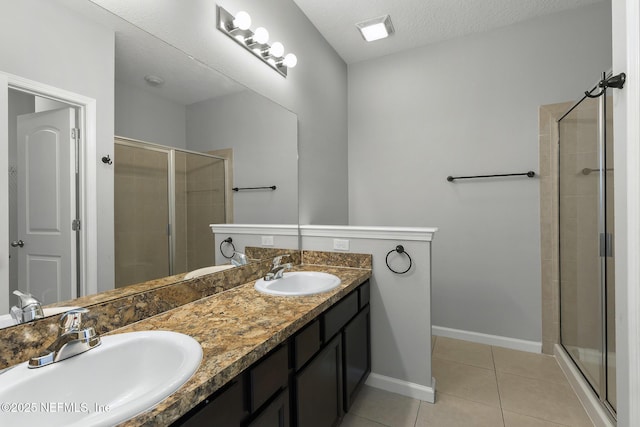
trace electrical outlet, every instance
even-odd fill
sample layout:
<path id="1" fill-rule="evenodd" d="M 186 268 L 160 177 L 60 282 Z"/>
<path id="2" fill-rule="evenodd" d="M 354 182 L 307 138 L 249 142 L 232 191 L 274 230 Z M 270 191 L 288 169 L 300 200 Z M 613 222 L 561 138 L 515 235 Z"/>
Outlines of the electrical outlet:
<path id="1" fill-rule="evenodd" d="M 274 246 L 274 236 L 261 236 L 262 247 L 263 246 Z"/>
<path id="2" fill-rule="evenodd" d="M 349 240 L 341 239 L 334 239 L 333 242 L 333 248 L 336 250 L 349 251 Z"/>

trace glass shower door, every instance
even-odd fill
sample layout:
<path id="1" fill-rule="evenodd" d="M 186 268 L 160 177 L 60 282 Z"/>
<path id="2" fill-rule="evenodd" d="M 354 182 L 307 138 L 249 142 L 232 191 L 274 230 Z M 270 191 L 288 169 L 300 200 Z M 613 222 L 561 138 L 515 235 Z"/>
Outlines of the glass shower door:
<path id="1" fill-rule="evenodd" d="M 213 237 L 209 225 L 213 223 L 226 223 L 226 204 L 225 163 L 223 159 L 197 153 L 175 150 L 175 222 L 174 233 L 175 255 L 174 274 L 190 271 L 215 264 L 214 256 L 215 252 Z"/>
<path id="2" fill-rule="evenodd" d="M 560 263 L 561 341 L 564 346 L 594 389 L 600 390 L 603 351 L 602 334 L 602 322 L 601 277 L 603 273 L 600 254 L 601 182 L 599 170 L 602 159 L 599 150 L 599 100 L 587 98 L 559 122 L 560 141 L 559 150 Z"/>
<path id="3" fill-rule="evenodd" d="M 114 187 L 115 257 L 115 283 L 117 288 L 170 275 L 170 260 L 168 226 L 169 222 L 169 151 L 148 147 L 134 146 L 121 142 L 114 144 L 114 172 L 115 176 Z"/>
<path id="4" fill-rule="evenodd" d="M 607 107 L 611 100 L 605 96 L 598 99 L 585 98 L 559 121 L 559 255 L 561 343 L 603 403 L 615 414 L 615 331 L 613 233 L 613 144 L 610 119 L 611 114 L 607 115 Z"/>

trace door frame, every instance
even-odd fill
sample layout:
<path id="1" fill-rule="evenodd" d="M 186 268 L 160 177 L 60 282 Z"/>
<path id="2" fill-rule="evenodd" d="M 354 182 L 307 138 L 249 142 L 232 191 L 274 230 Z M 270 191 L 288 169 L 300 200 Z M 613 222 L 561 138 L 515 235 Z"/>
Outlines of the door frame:
<path id="1" fill-rule="evenodd" d="M 77 191 L 81 225 L 78 252 L 80 296 L 97 293 L 97 193 L 89 190 L 97 188 L 97 116 L 96 100 L 89 97 L 18 76 L 0 71 L 0 153 L 8 150 L 8 90 L 12 89 L 63 102 L 77 108 L 79 112 L 77 125 L 80 129 L 79 158 L 79 187 Z M 10 306 L 9 291 L 9 213 L 8 204 L 9 190 L 8 173 L 1 172 L 0 177 L 0 312 L 7 312 Z M 8 171 L 8 156 L 0 156 L 0 171 Z"/>
<path id="2" fill-rule="evenodd" d="M 615 245 L 616 263 L 616 318 L 617 374 L 617 417 L 619 426 L 634 426 L 640 424 L 640 406 L 636 404 L 640 398 L 640 285 L 640 213 L 640 18 L 640 5 L 637 0 L 612 0 L 613 74 L 625 72 L 627 77 L 624 89 L 614 91 L 614 142 L 615 215 L 616 237 Z"/>

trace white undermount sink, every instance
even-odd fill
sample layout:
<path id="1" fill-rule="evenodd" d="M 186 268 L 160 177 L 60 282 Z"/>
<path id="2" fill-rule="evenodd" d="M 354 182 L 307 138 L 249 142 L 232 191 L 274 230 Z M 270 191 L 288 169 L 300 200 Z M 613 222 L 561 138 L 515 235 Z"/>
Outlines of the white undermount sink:
<path id="1" fill-rule="evenodd" d="M 190 279 L 217 272 L 235 267 L 232 265 L 219 265 L 217 266 L 212 266 L 199 269 L 190 272 L 185 275 L 183 279 Z"/>
<path id="2" fill-rule="evenodd" d="M 341 283 L 340 278 L 332 274 L 320 272 L 302 271 L 296 272 L 285 272 L 282 278 L 268 281 L 261 279 L 257 280 L 255 284 L 255 289 L 260 292 L 273 295 L 286 296 L 298 296 L 311 295 L 326 292 L 338 287 Z"/>
<path id="3" fill-rule="evenodd" d="M 148 410 L 173 393 L 193 375 L 202 360 L 202 349 L 199 343 L 191 337 L 180 333 L 165 331 L 142 331 L 102 337 L 102 342 L 99 346 L 71 358 L 36 369 L 30 369 L 23 363 L 0 374 L 0 426 L 112 426 Z"/>
<path id="4" fill-rule="evenodd" d="M 55 316 L 79 307 L 73 307 L 63 306 L 60 307 L 43 308 L 44 317 Z M 11 316 L 9 313 L 4 315 L 0 315 L 0 328 L 3 328 L 16 325 L 17 323 Z"/>

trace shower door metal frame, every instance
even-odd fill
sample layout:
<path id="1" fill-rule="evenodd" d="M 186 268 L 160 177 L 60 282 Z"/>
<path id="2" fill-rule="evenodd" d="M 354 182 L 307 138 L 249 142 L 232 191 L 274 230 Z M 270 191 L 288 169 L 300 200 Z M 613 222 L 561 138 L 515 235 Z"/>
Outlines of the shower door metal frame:
<path id="1" fill-rule="evenodd" d="M 599 383 L 597 389 L 589 380 L 585 374 L 585 369 L 581 364 L 565 346 L 563 342 L 562 325 L 562 308 L 559 312 L 560 337 L 560 344 L 576 366 L 588 385 L 592 388 L 597 398 L 605 409 L 612 421 L 616 421 L 616 411 L 607 399 L 608 375 L 607 304 L 607 257 L 612 255 L 612 241 L 608 238 L 607 227 L 606 202 L 607 198 L 606 181 L 606 167 L 607 163 L 606 148 L 606 105 L 607 89 L 604 88 L 598 102 L 598 130 L 597 141 L 599 153 L 598 159 L 599 179 L 598 223 L 600 260 L 600 316 L 602 320 L 601 327 L 601 364 L 599 372 Z M 558 132 L 558 212 L 558 257 L 561 256 L 560 224 L 561 206 L 560 182 L 561 178 L 561 159 L 560 146 L 561 140 L 560 123 L 566 117 L 584 101 L 591 98 L 585 95 L 573 105 L 557 120 Z M 559 273 L 559 297 L 560 309 L 562 306 L 562 264 L 559 259 L 558 265 Z M 603 80 L 612 74 L 610 70 L 608 73 L 603 73 Z M 597 89 L 599 85 L 595 85 L 589 93 Z"/>

